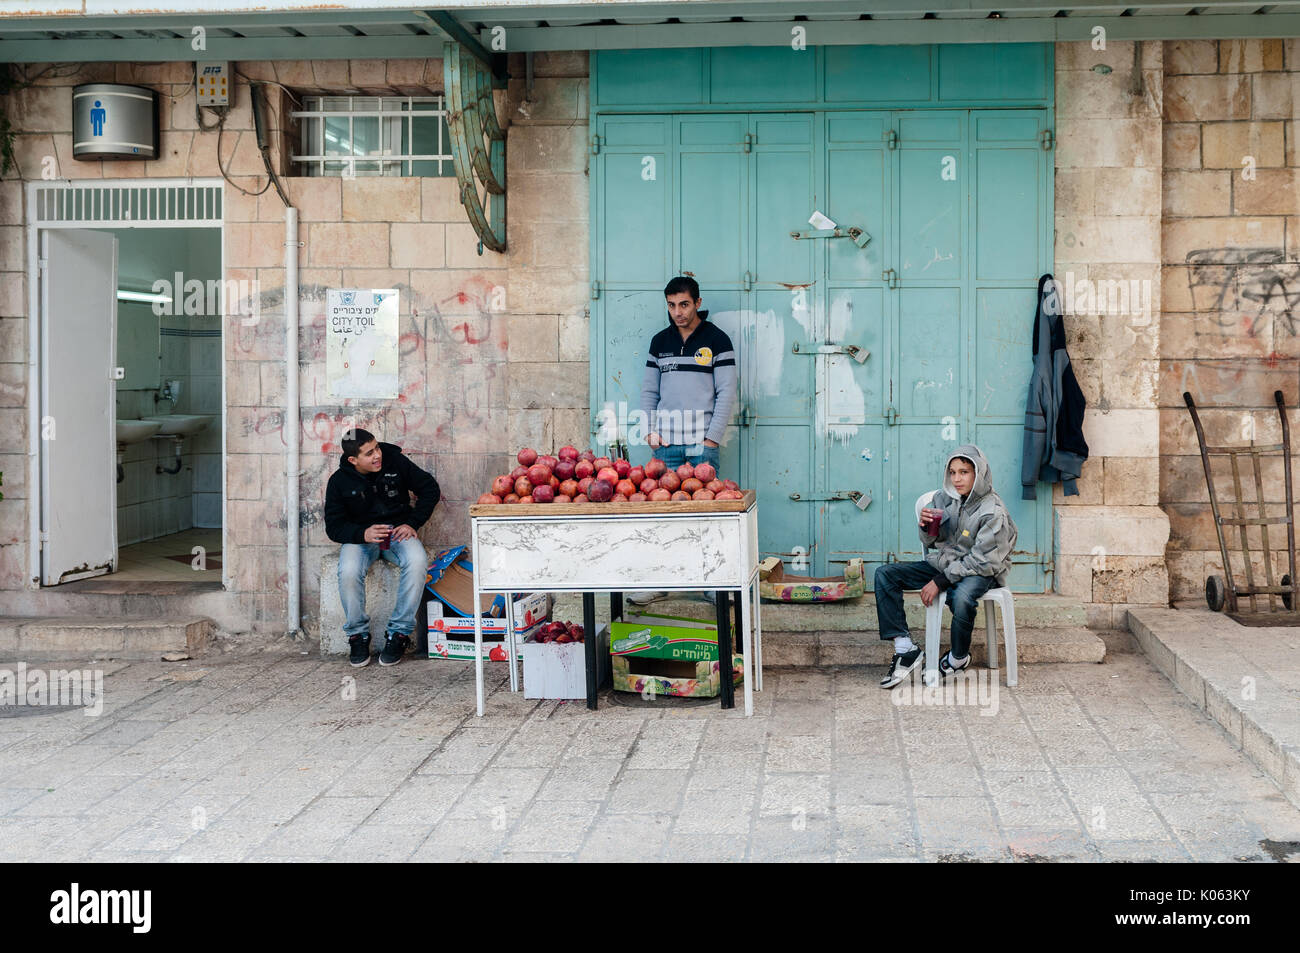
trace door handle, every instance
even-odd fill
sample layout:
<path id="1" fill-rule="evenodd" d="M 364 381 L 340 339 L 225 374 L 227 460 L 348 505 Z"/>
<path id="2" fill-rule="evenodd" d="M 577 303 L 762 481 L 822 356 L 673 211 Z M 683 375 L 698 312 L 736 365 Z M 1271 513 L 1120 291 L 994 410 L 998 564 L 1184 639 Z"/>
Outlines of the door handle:
<path id="1" fill-rule="evenodd" d="M 854 345 L 818 344 L 802 344 L 795 342 L 792 346 L 792 353 L 798 355 L 833 354 L 842 354 L 847 355 L 854 359 L 857 363 L 862 364 L 869 358 L 870 352 L 864 348 Z"/>
<path id="2" fill-rule="evenodd" d="M 891 268 L 885 270 L 882 274 L 882 279 L 890 289 L 894 289 L 898 287 L 898 277 L 897 272 Z"/>
<path id="3" fill-rule="evenodd" d="M 789 497 L 791 501 L 823 502 L 842 501 L 846 500 L 851 501 L 861 510 L 865 511 L 872 502 L 872 496 L 869 490 L 865 492 L 853 490 L 847 491 L 842 490 L 826 495 L 791 493 Z"/>

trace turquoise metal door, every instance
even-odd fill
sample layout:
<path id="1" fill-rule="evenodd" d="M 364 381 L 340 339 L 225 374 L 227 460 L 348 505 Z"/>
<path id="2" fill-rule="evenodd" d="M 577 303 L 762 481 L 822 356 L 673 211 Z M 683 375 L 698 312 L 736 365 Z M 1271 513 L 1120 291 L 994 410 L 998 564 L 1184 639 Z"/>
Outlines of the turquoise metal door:
<path id="1" fill-rule="evenodd" d="M 887 562 L 921 558 L 911 509 L 918 494 L 940 486 L 945 458 L 961 443 L 977 442 L 989 457 L 998 489 L 1020 528 L 1011 584 L 1020 591 L 1043 591 L 1051 568 L 1050 496 L 1020 501 L 1018 478 L 1036 279 L 1051 263 L 1051 157 L 1042 142 L 1050 117 L 1044 109 L 919 110 L 606 116 L 597 118 L 594 169 L 592 394 L 595 401 L 635 409 L 649 338 L 666 323 L 662 285 L 675 272 L 696 276 L 706 308 L 737 346 L 741 379 L 740 406 L 723 449 L 723 472 L 759 490 L 761 549 L 815 575 L 839 572 L 844 561 L 859 556 L 871 567 Z M 834 219 L 838 234 L 808 224 L 814 209 Z M 647 459 L 648 449 L 633 446 L 634 461 Z"/>

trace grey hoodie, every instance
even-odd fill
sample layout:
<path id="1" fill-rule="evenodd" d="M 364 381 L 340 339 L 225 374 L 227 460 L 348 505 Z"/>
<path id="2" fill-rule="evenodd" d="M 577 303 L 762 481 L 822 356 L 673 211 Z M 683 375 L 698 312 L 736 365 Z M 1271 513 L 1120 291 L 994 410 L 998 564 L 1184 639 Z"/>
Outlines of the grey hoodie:
<path id="1" fill-rule="evenodd" d="M 1005 584 L 1018 531 L 1002 500 L 994 490 L 988 461 L 978 447 L 972 444 L 959 446 L 945 461 L 943 489 L 935 492 L 927 506 L 944 510 L 937 540 L 918 530 L 927 563 L 944 572 L 944 579 L 936 579 L 936 583 L 943 590 L 969 575 L 992 576 L 999 587 Z M 948 467 L 956 456 L 972 460 L 976 472 L 972 490 L 964 501 L 948 478 Z"/>

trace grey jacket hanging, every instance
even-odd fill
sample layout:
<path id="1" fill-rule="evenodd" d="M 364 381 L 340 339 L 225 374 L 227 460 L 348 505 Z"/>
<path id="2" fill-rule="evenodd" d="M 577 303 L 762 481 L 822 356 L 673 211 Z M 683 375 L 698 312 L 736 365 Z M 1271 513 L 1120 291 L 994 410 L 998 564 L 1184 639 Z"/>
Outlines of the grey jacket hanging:
<path id="1" fill-rule="evenodd" d="M 1050 483 L 1062 482 L 1064 495 L 1079 495 L 1076 481 L 1089 452 L 1082 430 L 1086 401 L 1073 372 L 1067 351 L 1059 298 L 1053 276 L 1049 273 L 1039 277 L 1038 300 L 1034 325 L 1033 368 L 1028 394 L 1024 432 L 1022 471 L 1022 499 L 1036 499 L 1036 485 L 1039 480 Z"/>

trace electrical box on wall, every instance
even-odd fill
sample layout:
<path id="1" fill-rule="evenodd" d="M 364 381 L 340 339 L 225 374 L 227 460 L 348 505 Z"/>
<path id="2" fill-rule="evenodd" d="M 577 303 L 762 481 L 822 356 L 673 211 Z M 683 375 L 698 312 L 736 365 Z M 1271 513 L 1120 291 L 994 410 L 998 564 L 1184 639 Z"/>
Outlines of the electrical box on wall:
<path id="1" fill-rule="evenodd" d="M 231 66 L 230 62 L 198 62 L 196 66 L 196 90 L 198 106 L 230 106 Z"/>

